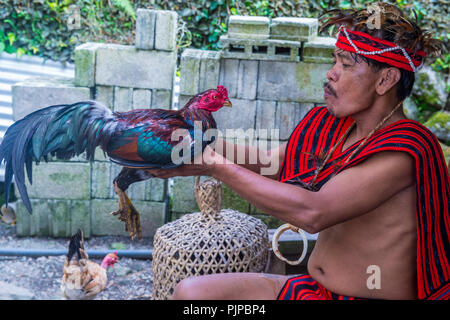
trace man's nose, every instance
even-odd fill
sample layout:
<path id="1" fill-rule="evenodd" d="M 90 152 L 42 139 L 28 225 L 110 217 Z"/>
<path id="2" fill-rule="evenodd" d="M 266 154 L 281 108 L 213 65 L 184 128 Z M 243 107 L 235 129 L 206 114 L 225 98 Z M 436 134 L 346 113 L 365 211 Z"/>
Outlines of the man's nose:
<path id="1" fill-rule="evenodd" d="M 336 74 L 335 66 L 334 66 L 327 72 L 326 77 L 329 81 L 337 81 L 338 77 L 337 72 Z"/>

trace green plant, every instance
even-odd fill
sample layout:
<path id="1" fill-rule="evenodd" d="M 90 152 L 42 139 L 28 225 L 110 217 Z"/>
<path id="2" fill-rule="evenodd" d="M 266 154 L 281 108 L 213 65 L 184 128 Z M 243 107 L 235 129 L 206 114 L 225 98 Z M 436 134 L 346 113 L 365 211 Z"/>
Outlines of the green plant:
<path id="1" fill-rule="evenodd" d="M 449 72 L 450 64 L 450 53 L 447 53 L 442 55 L 438 58 L 436 60 L 431 66 L 433 69 L 434 70 L 438 72 L 443 72 L 447 73 Z"/>

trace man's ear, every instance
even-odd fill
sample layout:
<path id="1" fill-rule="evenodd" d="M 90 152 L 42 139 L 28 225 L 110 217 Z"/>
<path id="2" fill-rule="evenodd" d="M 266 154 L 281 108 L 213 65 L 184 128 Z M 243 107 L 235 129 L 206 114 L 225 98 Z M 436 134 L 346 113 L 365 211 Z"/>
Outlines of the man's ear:
<path id="1" fill-rule="evenodd" d="M 385 68 L 381 70 L 380 71 L 379 77 L 376 83 L 376 91 L 379 95 L 383 95 L 385 94 L 398 83 L 401 77 L 401 73 L 399 69 L 397 68 Z"/>

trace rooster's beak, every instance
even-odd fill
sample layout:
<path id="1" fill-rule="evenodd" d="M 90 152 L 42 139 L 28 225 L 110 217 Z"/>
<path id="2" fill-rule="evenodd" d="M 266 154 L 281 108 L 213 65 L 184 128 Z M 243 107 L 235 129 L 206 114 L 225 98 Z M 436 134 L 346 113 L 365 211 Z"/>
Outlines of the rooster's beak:
<path id="1" fill-rule="evenodd" d="M 232 103 L 228 100 L 225 100 L 224 104 L 223 105 L 227 107 L 232 107 Z"/>

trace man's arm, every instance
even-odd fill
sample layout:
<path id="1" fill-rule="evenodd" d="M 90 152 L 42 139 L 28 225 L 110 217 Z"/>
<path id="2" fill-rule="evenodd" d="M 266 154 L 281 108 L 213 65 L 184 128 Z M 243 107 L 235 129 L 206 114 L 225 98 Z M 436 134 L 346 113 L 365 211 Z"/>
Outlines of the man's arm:
<path id="1" fill-rule="evenodd" d="M 294 185 L 280 183 L 259 175 L 232 163 L 214 165 L 210 171 L 211 175 L 225 183 L 242 197 L 263 211 L 269 213 L 275 217 L 299 227 L 311 233 L 316 233 L 328 227 L 362 215 L 375 209 L 396 194 L 411 185 L 415 182 L 414 167 L 414 161 L 407 153 L 393 152 L 384 152 L 373 156 L 357 166 L 345 170 L 329 180 L 318 192 L 309 191 Z"/>

